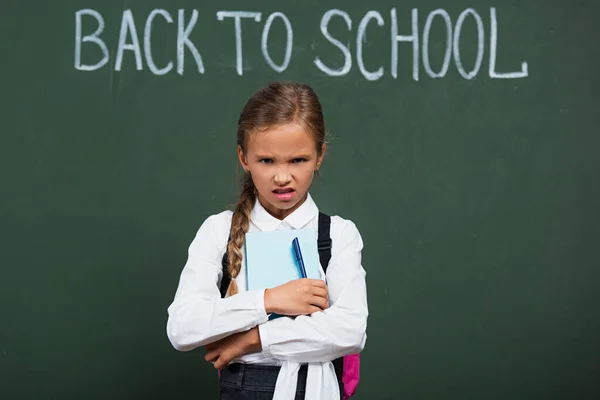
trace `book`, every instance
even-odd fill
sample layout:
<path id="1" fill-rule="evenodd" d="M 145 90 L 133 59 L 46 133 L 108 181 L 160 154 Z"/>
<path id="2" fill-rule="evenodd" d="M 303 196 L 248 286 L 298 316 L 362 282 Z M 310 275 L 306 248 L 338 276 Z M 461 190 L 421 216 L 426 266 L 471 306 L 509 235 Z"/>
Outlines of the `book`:
<path id="1" fill-rule="evenodd" d="M 321 279 L 317 242 L 317 232 L 313 229 L 303 229 L 299 230 L 291 230 L 260 232 L 248 232 L 245 237 L 245 253 L 247 286 L 248 290 L 265 289 L 272 288 L 302 277 L 300 268 L 296 260 L 292 243 L 294 238 L 298 238 L 306 271 L 307 278 Z"/>

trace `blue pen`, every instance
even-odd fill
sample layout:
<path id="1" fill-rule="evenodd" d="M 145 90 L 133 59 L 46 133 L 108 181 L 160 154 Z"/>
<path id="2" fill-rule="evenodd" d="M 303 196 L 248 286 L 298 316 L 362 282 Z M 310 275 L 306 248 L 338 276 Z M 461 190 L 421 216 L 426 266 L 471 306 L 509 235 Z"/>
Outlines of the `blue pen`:
<path id="1" fill-rule="evenodd" d="M 298 262 L 301 275 L 302 278 L 307 278 L 307 276 L 303 260 L 302 253 L 300 247 L 298 238 L 296 237 L 292 242 L 297 262 Z"/>

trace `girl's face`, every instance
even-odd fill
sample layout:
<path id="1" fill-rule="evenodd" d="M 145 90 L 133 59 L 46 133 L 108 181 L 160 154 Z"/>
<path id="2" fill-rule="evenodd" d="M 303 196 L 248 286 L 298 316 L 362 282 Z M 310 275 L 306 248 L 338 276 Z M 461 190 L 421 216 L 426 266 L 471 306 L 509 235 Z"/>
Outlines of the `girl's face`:
<path id="1" fill-rule="evenodd" d="M 320 166 L 325 152 L 325 144 L 319 157 L 317 152 L 314 139 L 310 133 L 304 130 L 302 126 L 296 123 L 284 125 L 278 125 L 250 135 L 246 144 L 246 154 L 238 146 L 238 157 L 243 168 L 250 172 L 255 186 L 258 192 L 258 198 L 263 207 L 272 215 L 278 219 L 282 219 L 289 215 L 303 203 L 311 185 L 314 173 Z"/>

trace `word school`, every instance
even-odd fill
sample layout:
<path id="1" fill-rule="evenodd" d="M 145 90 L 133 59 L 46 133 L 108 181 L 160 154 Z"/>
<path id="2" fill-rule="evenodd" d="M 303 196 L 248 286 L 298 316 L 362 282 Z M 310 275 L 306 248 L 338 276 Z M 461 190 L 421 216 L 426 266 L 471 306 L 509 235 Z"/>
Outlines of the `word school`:
<path id="1" fill-rule="evenodd" d="M 496 7 L 489 7 L 488 39 L 482 16 L 471 7 L 462 11 L 453 22 L 449 13 L 442 8 L 428 12 L 421 30 L 419 23 L 421 16 L 418 9 L 411 9 L 411 27 L 398 27 L 397 9 L 391 8 L 387 21 L 379 11 L 368 11 L 360 20 L 356 29 L 354 59 L 350 47 L 329 33 L 328 24 L 335 18 L 341 19 L 352 34 L 355 25 L 349 14 L 341 9 L 331 9 L 323 14 L 320 23 L 320 31 L 324 38 L 333 45 L 332 51 L 340 51 L 345 62 L 339 69 L 328 65 L 317 54 L 314 59 L 314 66 L 328 76 L 335 77 L 347 75 L 353 69 L 353 59 L 365 80 L 375 81 L 383 77 L 387 70 L 381 65 L 375 69 L 365 66 L 376 64 L 376 59 L 365 62 L 363 50 L 367 29 L 390 29 L 391 51 L 389 73 L 394 79 L 398 78 L 398 56 L 402 49 L 399 45 L 404 43 L 412 59 L 412 79 L 419 82 L 421 62 L 424 71 L 430 78 L 444 78 L 452 63 L 462 78 L 469 80 L 475 78 L 480 74 L 484 58 L 485 45 L 489 45 L 488 72 L 489 78 L 504 79 L 517 79 L 528 77 L 528 64 L 523 60 L 519 70 L 511 72 L 496 72 L 496 59 L 498 44 L 498 24 Z M 144 70 L 144 64 L 154 75 L 164 75 L 175 71 L 180 75 L 184 75 L 184 60 L 187 51 L 192 55 L 200 75 L 205 73 L 204 61 L 200 51 L 189 37 L 198 21 L 199 12 L 194 9 L 190 13 L 183 9 L 177 10 L 176 21 L 177 36 L 176 45 L 176 59 L 165 62 L 159 66 L 152 54 L 152 27 L 159 23 L 174 24 L 176 18 L 166 9 L 154 9 L 148 15 L 144 24 L 143 41 L 140 45 L 135 21 L 130 9 L 124 10 L 122 14 L 119 37 L 114 64 L 110 65 L 109 51 L 102 37 L 105 29 L 105 22 L 101 13 L 92 9 L 81 9 L 75 13 L 75 41 L 74 68 L 83 71 L 96 71 L 108 65 L 116 71 L 122 70 L 124 51 L 134 52 L 136 70 Z M 273 12 L 264 19 L 261 40 L 261 51 L 267 66 L 280 73 L 287 69 L 291 61 L 294 37 L 292 23 L 283 12 Z M 243 42 L 242 25 L 249 23 L 262 23 L 264 13 L 253 11 L 217 11 L 216 20 L 224 22 L 231 21 L 235 43 L 235 62 L 237 74 L 243 75 Z M 446 29 L 446 46 L 442 66 L 432 66 L 429 59 L 429 37 L 433 23 L 443 23 Z M 468 35 L 477 35 L 477 55 L 473 65 L 465 66 L 461 59 L 460 38 L 464 31 L 462 26 L 470 18 L 475 26 Z M 270 30 L 274 23 L 283 24 L 287 37 L 283 61 L 279 63 L 274 61 L 269 50 Z M 103 57 L 93 64 L 83 64 L 82 53 L 88 46 L 98 46 Z"/>

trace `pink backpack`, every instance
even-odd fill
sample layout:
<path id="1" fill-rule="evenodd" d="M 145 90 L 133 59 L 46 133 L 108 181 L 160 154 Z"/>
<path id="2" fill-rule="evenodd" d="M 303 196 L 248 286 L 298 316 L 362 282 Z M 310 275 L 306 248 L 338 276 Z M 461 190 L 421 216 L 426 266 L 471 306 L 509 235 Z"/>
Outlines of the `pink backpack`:
<path id="1" fill-rule="evenodd" d="M 352 354 L 333 360 L 334 367 L 340 386 L 340 390 L 343 400 L 347 400 L 355 394 L 360 378 L 360 354 Z M 318 223 L 318 250 L 320 261 L 324 271 L 326 272 L 331 256 L 332 241 L 330 235 L 331 217 L 325 214 L 320 212 Z M 228 272 L 228 261 L 227 252 L 224 253 L 222 261 L 222 278 L 220 288 L 221 297 L 224 298 L 231 279 Z"/>
<path id="2" fill-rule="evenodd" d="M 337 359 L 333 361 L 334 368 L 339 382 L 341 376 L 341 386 L 340 390 L 342 394 L 342 399 L 347 400 L 355 394 L 360 378 L 360 354 L 351 354 Z"/>

